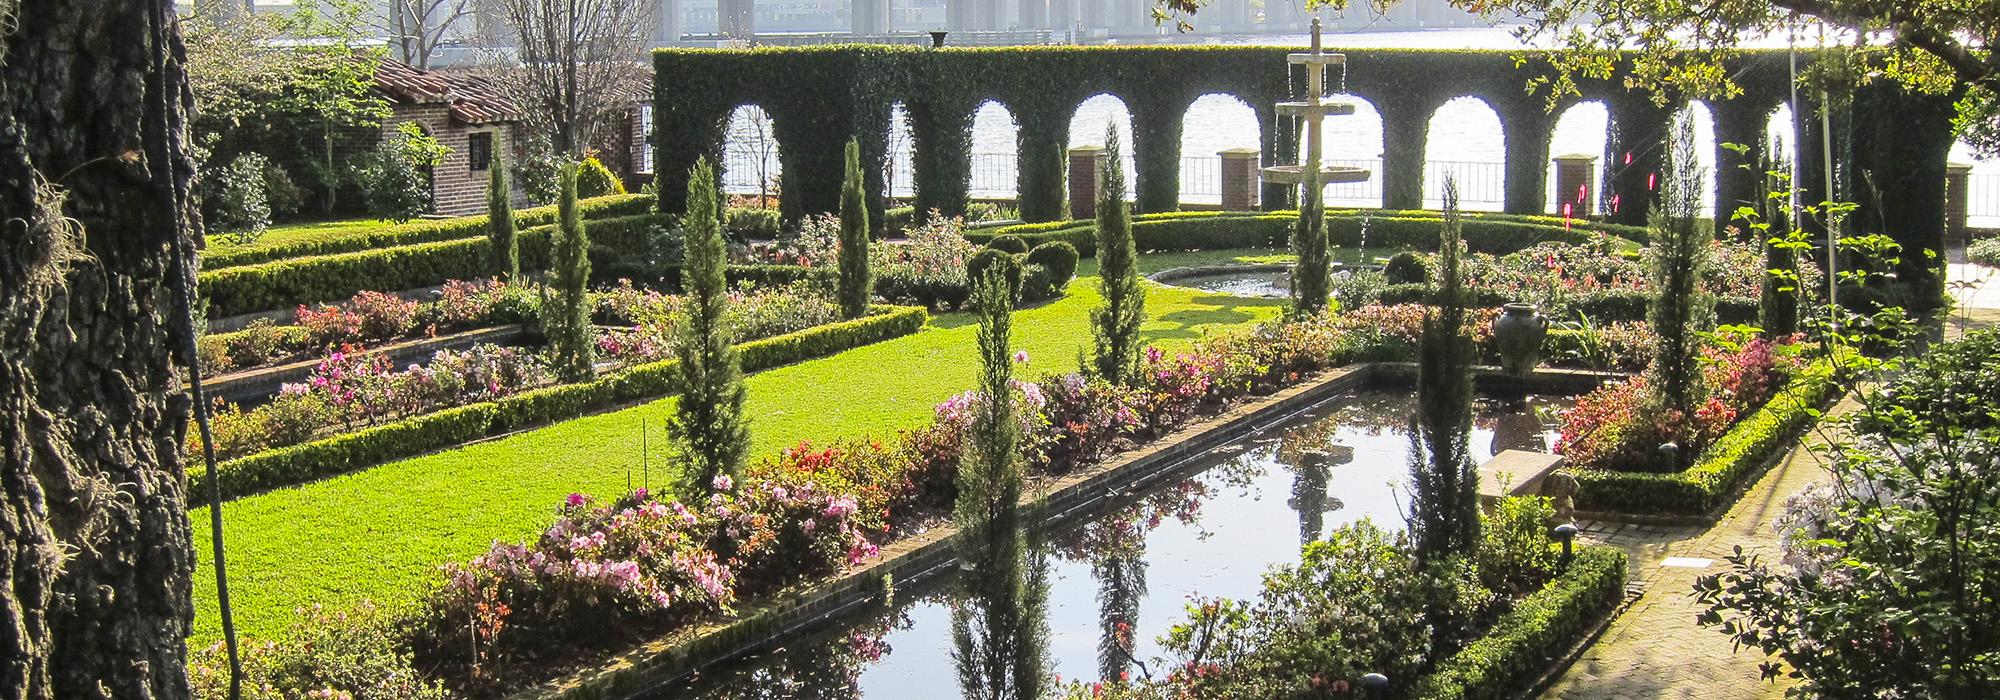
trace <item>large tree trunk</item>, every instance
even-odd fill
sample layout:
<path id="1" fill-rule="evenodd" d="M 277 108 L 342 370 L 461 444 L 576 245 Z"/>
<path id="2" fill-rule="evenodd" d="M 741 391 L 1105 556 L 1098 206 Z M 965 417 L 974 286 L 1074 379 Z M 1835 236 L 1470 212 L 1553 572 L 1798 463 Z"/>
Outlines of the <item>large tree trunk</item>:
<path id="1" fill-rule="evenodd" d="M 195 230 L 187 189 L 193 168 L 183 141 L 190 104 L 170 0 L 0 0 L 0 16 L 13 9 L 13 31 L 0 40 L 0 579 L 0 698 L 186 698 L 184 641 L 191 621 L 192 560 L 178 443 L 189 407 L 177 390 L 178 314 L 171 279 L 180 272 L 169 246 Z"/>

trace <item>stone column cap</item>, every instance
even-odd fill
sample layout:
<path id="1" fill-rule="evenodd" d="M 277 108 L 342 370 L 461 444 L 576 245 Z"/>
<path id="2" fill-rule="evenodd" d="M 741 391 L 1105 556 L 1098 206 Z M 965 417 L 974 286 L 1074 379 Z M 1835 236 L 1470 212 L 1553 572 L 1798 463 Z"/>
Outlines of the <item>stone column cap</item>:
<path id="1" fill-rule="evenodd" d="M 1254 158 L 1261 157 L 1262 151 L 1256 148 L 1242 147 L 1222 150 L 1217 154 L 1225 158 L 1244 158 L 1242 157 Z"/>
<path id="2" fill-rule="evenodd" d="M 1598 156 L 1580 153 L 1569 154 L 1554 156 L 1551 160 L 1558 161 L 1594 161 L 1598 159 Z"/>
<path id="3" fill-rule="evenodd" d="M 1068 149 L 1068 153 L 1074 155 L 1087 155 L 1100 153 L 1106 150 L 1104 146 L 1096 145 L 1084 145 L 1080 146 L 1075 146 Z"/>
<path id="4" fill-rule="evenodd" d="M 1972 164 L 1957 162 L 1951 162 L 1947 164 L 1947 173 L 1969 173 L 1973 166 Z"/>

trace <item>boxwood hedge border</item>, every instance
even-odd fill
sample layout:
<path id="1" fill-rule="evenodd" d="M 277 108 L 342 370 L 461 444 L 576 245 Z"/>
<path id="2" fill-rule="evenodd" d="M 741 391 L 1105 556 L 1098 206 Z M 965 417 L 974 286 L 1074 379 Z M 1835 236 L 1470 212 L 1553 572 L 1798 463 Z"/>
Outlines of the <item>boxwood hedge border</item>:
<path id="1" fill-rule="evenodd" d="M 516 430 L 557 422 L 633 401 L 655 399 L 678 393 L 678 361 L 665 360 L 617 370 L 591 381 L 541 388 L 497 400 L 455 407 L 353 432 L 228 460 L 218 465 L 219 485 L 224 501 L 350 472 Z M 918 332 L 928 323 L 928 311 L 917 307 L 876 306 L 872 315 L 736 345 L 744 371 L 757 371 L 824 356 Z M 186 475 L 190 485 L 200 485 L 207 477 L 207 469 L 191 464 Z M 189 508 L 207 504 L 206 489 L 188 487 Z"/>
<path id="2" fill-rule="evenodd" d="M 1527 696 L 1533 684 L 1623 601 L 1628 570 L 1627 553 L 1613 547 L 1580 546 L 1564 571 L 1542 589 L 1530 595 L 1503 616 L 1482 636 L 1438 665 L 1434 670 L 1420 679 L 1410 697 L 1432 700 L 1503 700 Z"/>
<path id="3" fill-rule="evenodd" d="M 282 243 L 229 247 L 204 251 L 200 259 L 203 270 L 214 270 L 292 258 L 317 256 L 484 236 L 489 216 L 483 214 L 439 220 L 427 220 L 385 225 L 364 231 Z M 586 221 L 645 214 L 655 208 L 651 195 L 608 195 L 579 201 L 579 211 Z M 553 205 L 519 210 L 515 219 L 522 228 L 555 224 L 556 209 Z"/>

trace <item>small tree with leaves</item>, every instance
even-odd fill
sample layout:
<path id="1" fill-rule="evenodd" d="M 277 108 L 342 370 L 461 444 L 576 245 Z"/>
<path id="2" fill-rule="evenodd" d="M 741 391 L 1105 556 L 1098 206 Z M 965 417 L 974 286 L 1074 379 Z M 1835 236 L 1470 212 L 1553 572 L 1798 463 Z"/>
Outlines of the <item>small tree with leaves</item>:
<path id="1" fill-rule="evenodd" d="M 691 502 L 704 501 L 715 488 L 718 477 L 736 475 L 745 461 L 749 446 L 748 424 L 743 409 L 747 392 L 740 365 L 724 316 L 728 289 L 725 274 L 727 246 L 721 225 L 716 173 L 704 157 L 690 171 L 687 196 L 688 208 L 684 218 L 685 248 L 681 277 L 686 296 L 678 326 L 675 351 L 681 374 L 682 390 L 675 413 L 666 424 L 676 447 L 682 470 L 681 494 Z"/>
<path id="2" fill-rule="evenodd" d="M 369 209 L 381 217 L 400 222 L 410 220 L 430 211 L 435 200 L 431 180 L 432 169 L 442 162 L 448 150 L 414 121 L 404 121 L 395 125 L 395 130 L 386 136 L 356 170 L 356 177 Z"/>
<path id="3" fill-rule="evenodd" d="M 1466 302 L 1461 263 L 1464 248 L 1455 181 L 1446 179 L 1444 191 L 1444 225 L 1427 307 L 1421 324 L 1417 389 L 1418 403 L 1411 431 L 1411 512 L 1408 519 L 1418 555 L 1428 560 L 1470 553 L 1479 543 L 1479 510 L 1477 500 L 1477 475 L 1469 447 L 1473 388 L 1471 378 L 1474 350 L 1466 322 Z"/>
<path id="4" fill-rule="evenodd" d="M 520 266 L 517 231 L 517 223 L 514 216 L 512 195 L 506 166 L 500 154 L 496 150 L 489 165 L 488 202 L 488 236 L 491 247 L 494 269 L 510 283 L 518 282 L 520 277 Z"/>
<path id="5" fill-rule="evenodd" d="M 578 212 L 575 168 L 566 168 L 560 175 L 560 194 L 558 198 L 558 224 L 551 241 L 550 283 L 556 297 L 543 305 L 543 330 L 547 338 L 551 362 L 558 375 L 569 381 L 580 381 L 591 376 L 594 339 L 589 319 L 591 307 L 585 291 L 590 272 L 588 235 Z"/>
<path id="6" fill-rule="evenodd" d="M 1650 274 L 1655 293 L 1647 318 L 1656 336 L 1653 364 L 1649 378 L 1661 409 L 1679 414 L 1679 432 L 1684 433 L 1705 396 L 1697 350 L 1698 336 L 1710 318 L 1710 303 L 1700 281 L 1707 267 L 1713 238 L 1699 226 L 1701 184 L 1692 131 L 1685 117 L 1675 123 L 1661 206 L 1650 213 Z M 1679 451 L 1675 468 L 1685 467 L 1694 455 Z"/>
<path id="7" fill-rule="evenodd" d="M 1120 142 L 1115 128 L 1107 126 L 1104 156 L 1105 170 L 1097 193 L 1096 222 L 1100 290 L 1105 302 L 1092 313 L 1095 338 L 1094 366 L 1099 376 L 1112 383 L 1128 383 L 1137 375 L 1140 355 L 1140 329 L 1145 317 L 1145 292 L 1138 273 L 1136 246 L 1132 231 L 1130 213 L 1124 200 L 1125 183 Z"/>
<path id="8" fill-rule="evenodd" d="M 851 138 L 845 147 L 845 174 L 842 187 L 840 216 L 841 228 L 838 250 L 838 281 L 837 294 L 843 317 L 851 319 L 866 315 L 871 293 L 869 262 L 870 226 L 866 204 L 859 143 Z"/>

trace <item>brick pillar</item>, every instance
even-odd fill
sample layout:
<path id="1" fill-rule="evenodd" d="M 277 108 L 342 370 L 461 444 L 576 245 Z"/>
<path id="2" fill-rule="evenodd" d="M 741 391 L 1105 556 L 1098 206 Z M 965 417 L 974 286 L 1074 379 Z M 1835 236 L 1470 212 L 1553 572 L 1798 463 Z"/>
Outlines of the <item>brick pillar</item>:
<path id="1" fill-rule="evenodd" d="M 1563 216 L 1565 204 L 1570 206 L 1568 216 L 1579 218 L 1593 216 L 1597 194 L 1595 188 L 1598 157 L 1586 154 L 1570 154 L 1553 158 L 1556 170 L 1555 181 L 1555 209 L 1549 213 Z"/>
<path id="2" fill-rule="evenodd" d="M 1220 185 L 1220 209 L 1227 211 L 1251 211 L 1256 209 L 1261 181 L 1259 175 L 1259 161 L 1261 150 L 1253 148 L 1239 148 L 1220 151 L 1221 162 Z"/>
<path id="3" fill-rule="evenodd" d="M 1969 178 L 1971 168 L 1970 164 L 1951 163 L 1947 165 L 1945 196 L 1946 236 L 1948 245 L 1963 245 L 1969 242 L 1967 231 L 1967 223 L 1969 208 L 1968 196 Z"/>
<path id="4" fill-rule="evenodd" d="M 1068 175 L 1070 214 L 1073 219 L 1094 219 L 1098 187 L 1100 183 L 1099 174 L 1104 158 L 1104 148 L 1100 146 L 1079 146 L 1068 150 Z"/>

